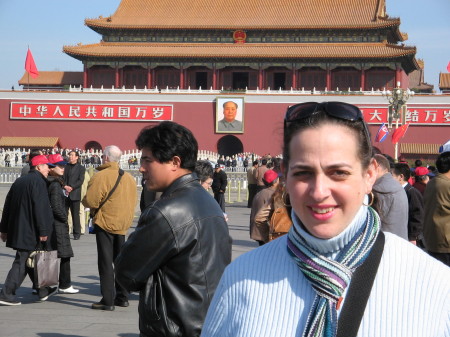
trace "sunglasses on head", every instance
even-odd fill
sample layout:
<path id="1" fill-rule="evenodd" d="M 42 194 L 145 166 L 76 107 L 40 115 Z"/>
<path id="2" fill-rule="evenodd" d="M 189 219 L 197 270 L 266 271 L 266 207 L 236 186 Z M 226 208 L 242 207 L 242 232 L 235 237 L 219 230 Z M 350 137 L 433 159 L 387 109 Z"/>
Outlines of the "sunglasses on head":
<path id="1" fill-rule="evenodd" d="M 371 145 L 371 139 L 366 123 L 364 123 L 363 115 L 360 109 L 354 105 L 342 102 L 324 102 L 320 103 L 314 102 L 307 102 L 294 105 L 289 107 L 284 118 L 284 127 L 286 128 L 292 122 L 298 121 L 309 117 L 323 110 L 327 115 L 335 118 L 353 122 L 358 121 L 363 121 L 364 132 L 369 145 Z"/>

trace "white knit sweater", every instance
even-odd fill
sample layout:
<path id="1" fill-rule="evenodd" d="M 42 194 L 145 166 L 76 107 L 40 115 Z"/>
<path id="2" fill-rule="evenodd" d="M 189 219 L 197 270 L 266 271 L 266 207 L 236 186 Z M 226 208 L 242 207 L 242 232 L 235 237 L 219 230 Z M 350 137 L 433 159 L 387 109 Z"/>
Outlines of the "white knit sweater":
<path id="1" fill-rule="evenodd" d="M 285 236 L 241 256 L 228 266 L 217 289 L 206 318 L 202 333 L 202 337 L 225 337 L 229 336 L 254 337 L 301 337 L 315 296 L 313 289 L 287 251 Z M 432 258 L 407 241 L 389 233 L 385 233 L 386 240 L 382 258 L 357 337 L 441 337 L 450 336 L 450 268 Z M 338 237 L 328 240 L 321 240 L 302 233 L 324 255 L 335 256 L 336 249 L 345 244 L 361 224 L 356 220 Z M 364 217 L 366 209 L 362 209 L 357 216 Z"/>

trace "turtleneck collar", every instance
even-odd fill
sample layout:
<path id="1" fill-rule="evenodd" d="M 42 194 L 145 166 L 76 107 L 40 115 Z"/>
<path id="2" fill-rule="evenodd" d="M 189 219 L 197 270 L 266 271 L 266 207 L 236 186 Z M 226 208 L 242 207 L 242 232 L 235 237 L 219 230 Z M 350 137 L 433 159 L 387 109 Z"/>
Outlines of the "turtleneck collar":
<path id="1" fill-rule="evenodd" d="M 367 215 L 367 206 L 362 205 L 350 224 L 346 228 L 345 230 L 335 237 L 328 239 L 321 239 L 313 236 L 306 231 L 300 220 L 294 212 L 294 209 L 292 212 L 293 225 L 301 237 L 308 242 L 309 245 L 319 253 L 327 257 L 333 257 L 343 248 L 348 244 L 360 228 L 364 225 Z"/>

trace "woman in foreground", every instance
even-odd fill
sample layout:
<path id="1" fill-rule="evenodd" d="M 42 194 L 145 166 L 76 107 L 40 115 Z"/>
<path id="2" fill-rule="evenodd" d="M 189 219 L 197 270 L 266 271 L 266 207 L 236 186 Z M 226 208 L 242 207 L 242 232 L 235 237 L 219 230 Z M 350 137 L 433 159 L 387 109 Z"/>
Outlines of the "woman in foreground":
<path id="1" fill-rule="evenodd" d="M 226 269 L 210 306 L 201 336 L 284 337 L 299 336 L 366 336 L 375 337 L 394 336 L 399 337 L 450 336 L 450 268 L 431 258 L 409 242 L 389 233 L 381 234 L 378 214 L 371 208 L 371 190 L 377 176 L 372 159 L 370 136 L 359 109 L 347 103 L 333 102 L 316 103 L 311 102 L 291 106 L 286 113 L 284 124 L 283 169 L 292 210 L 293 226 L 287 235 L 239 257 Z M 377 275 L 357 280 L 366 268 L 372 270 Z M 367 290 L 368 304 L 364 303 L 363 290 Z M 382 256 L 380 262 L 377 268 L 377 255 Z M 361 309 L 356 308 L 362 303 Z"/>

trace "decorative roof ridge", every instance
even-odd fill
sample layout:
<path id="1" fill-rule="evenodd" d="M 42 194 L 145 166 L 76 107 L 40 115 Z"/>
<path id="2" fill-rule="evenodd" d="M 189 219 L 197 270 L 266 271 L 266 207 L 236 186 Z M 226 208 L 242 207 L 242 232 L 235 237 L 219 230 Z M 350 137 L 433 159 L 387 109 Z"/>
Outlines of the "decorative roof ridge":
<path id="1" fill-rule="evenodd" d="M 416 46 L 407 46 L 403 43 L 399 45 L 398 44 L 394 44 L 390 43 L 383 41 L 384 42 L 385 42 L 386 46 L 389 47 L 396 49 L 410 50 L 416 52 L 417 49 Z"/>
<path id="2" fill-rule="evenodd" d="M 276 47 L 289 46 L 326 46 L 337 45 L 341 46 L 352 45 L 356 46 L 385 45 L 390 47 L 409 48 L 415 48 L 414 46 L 408 47 L 403 45 L 401 46 L 389 43 L 385 40 L 380 42 L 305 42 L 273 43 L 265 43 L 261 42 L 255 43 L 247 43 L 243 44 L 228 42 L 207 42 L 209 43 L 201 42 L 115 42 L 109 42 L 101 41 L 97 43 L 78 45 L 67 45 L 63 47 L 88 47 L 101 45 L 106 46 L 135 46 L 139 47 L 148 46 L 175 46 L 179 45 L 184 47 L 189 46 L 227 46 L 235 48 L 241 48 L 255 46 L 255 47 L 264 46 Z"/>
<path id="3" fill-rule="evenodd" d="M 240 25 L 239 28 L 240 29 L 247 31 L 256 30 L 317 30 L 344 29 L 375 29 L 391 27 L 399 25 L 396 20 L 384 20 L 381 22 L 377 22 L 366 24 L 354 24 L 322 26 L 316 26 L 312 25 L 308 26 L 288 26 L 278 25 L 256 26 L 252 25 L 250 26 Z M 86 21 L 85 24 L 92 29 L 97 28 L 112 29 L 149 30 L 153 29 L 154 30 L 203 30 L 207 29 L 218 30 L 232 30 L 239 29 L 236 26 L 188 26 L 182 25 L 169 27 L 160 25 L 150 26 L 152 25 L 144 26 L 118 25 L 115 26 L 109 25 L 103 21 L 99 21 L 95 23 L 93 22 L 87 23 Z"/>

